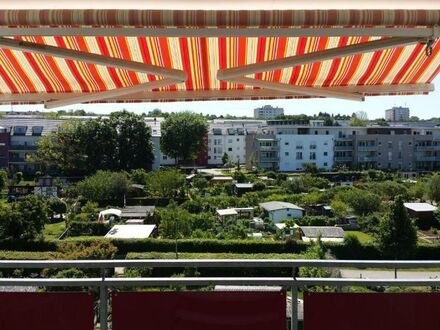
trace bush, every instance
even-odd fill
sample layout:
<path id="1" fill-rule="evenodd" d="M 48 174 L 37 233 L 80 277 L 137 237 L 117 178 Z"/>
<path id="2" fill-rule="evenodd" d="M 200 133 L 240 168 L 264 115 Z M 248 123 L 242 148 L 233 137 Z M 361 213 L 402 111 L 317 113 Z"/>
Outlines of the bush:
<path id="1" fill-rule="evenodd" d="M 101 223 L 95 222 L 78 222 L 74 221 L 69 224 L 68 231 L 68 236 L 74 237 L 77 236 L 104 236 L 112 227 L 108 224 Z"/>

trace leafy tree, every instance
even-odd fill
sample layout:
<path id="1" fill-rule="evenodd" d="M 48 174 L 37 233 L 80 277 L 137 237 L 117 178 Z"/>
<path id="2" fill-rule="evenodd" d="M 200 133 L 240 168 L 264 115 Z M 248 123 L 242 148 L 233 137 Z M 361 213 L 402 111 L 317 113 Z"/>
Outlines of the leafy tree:
<path id="1" fill-rule="evenodd" d="M 196 176 L 192 181 L 192 186 L 200 190 L 206 189 L 208 186 L 208 180 L 202 176 Z"/>
<path id="2" fill-rule="evenodd" d="M 390 212 L 383 218 L 379 225 L 379 229 L 376 237 L 378 245 L 382 253 L 387 257 L 391 257 L 395 259 L 401 259 L 410 257 L 413 253 L 417 245 L 417 234 L 416 229 L 410 218 L 404 205 L 403 199 L 401 196 L 397 196 L 395 201 L 391 208 Z"/>
<path id="3" fill-rule="evenodd" d="M 135 169 L 130 172 L 130 178 L 132 183 L 138 184 L 145 185 L 148 177 L 148 174 L 144 169 L 140 168 L 139 169 Z"/>
<path id="4" fill-rule="evenodd" d="M 230 160 L 229 156 L 225 151 L 224 154 L 222 156 L 222 163 L 224 166 L 230 162 Z"/>
<path id="5" fill-rule="evenodd" d="M 59 214 L 62 216 L 63 214 L 67 212 L 67 207 L 66 203 L 59 198 L 55 197 L 51 198 L 47 201 L 48 210 L 50 214 L 51 219 L 55 218 L 54 217 L 54 215 Z"/>
<path id="6" fill-rule="evenodd" d="M 355 188 L 347 191 L 344 191 L 338 194 L 336 198 L 342 201 L 346 201 L 351 208 L 353 209 L 356 214 L 361 215 L 366 215 L 378 211 L 381 205 L 381 198 L 377 195 L 368 191 L 363 190 Z"/>
<path id="7" fill-rule="evenodd" d="M 432 200 L 438 202 L 436 203 L 440 202 L 440 175 L 438 174 L 434 174 L 428 182 L 427 187 L 428 197 Z"/>
<path id="8" fill-rule="evenodd" d="M 7 174 L 5 170 L 0 169 L 0 191 L 6 188 L 8 183 L 8 178 Z"/>
<path id="9" fill-rule="evenodd" d="M 37 238 L 41 236 L 45 224 L 47 220 L 47 208 L 44 200 L 39 196 L 30 195 L 17 202 L 8 204 L 0 201 L 0 238 L 5 239 L 9 238 L 18 239 L 24 239 L 29 240 Z"/>
<path id="10" fill-rule="evenodd" d="M 14 175 L 13 180 L 14 178 L 14 183 L 17 184 L 18 184 L 22 181 L 23 177 L 23 173 L 21 172 L 16 172 Z"/>
<path id="11" fill-rule="evenodd" d="M 191 232 L 190 216 L 189 212 L 185 210 L 178 207 L 176 203 L 173 200 L 166 209 L 161 210 L 158 212 L 159 224 L 159 233 L 161 237 L 166 238 L 181 238 L 190 236 Z"/>
<path id="12" fill-rule="evenodd" d="M 59 170 L 70 175 L 94 174 L 98 169 L 117 171 L 123 170 L 127 171 L 139 168 L 150 169 L 154 158 L 151 140 L 151 130 L 145 122 L 144 117 L 124 111 L 112 113 L 108 119 L 100 117 L 83 121 L 73 120 L 66 123 L 58 131 L 40 138 L 38 151 L 34 157 L 35 161 L 42 163 L 45 167 Z"/>
<path id="13" fill-rule="evenodd" d="M 154 172 L 149 174 L 146 185 L 148 193 L 153 196 L 163 198 L 167 198 L 174 197 L 183 187 L 185 179 L 181 172 L 176 169 L 167 169 Z"/>
<path id="14" fill-rule="evenodd" d="M 81 196 L 90 201 L 94 201 L 102 204 L 109 202 L 120 204 L 127 193 L 129 189 L 129 181 L 127 175 L 122 172 L 99 171 L 93 175 L 77 183 L 70 189 L 72 194 L 77 196 Z"/>
<path id="15" fill-rule="evenodd" d="M 348 208 L 347 204 L 342 201 L 338 200 L 333 200 L 331 204 L 332 211 L 335 216 L 339 218 L 342 218 L 348 215 Z"/>
<path id="16" fill-rule="evenodd" d="M 172 114 L 164 120 L 161 126 L 162 135 L 161 136 L 161 150 L 167 155 L 178 160 L 186 161 L 195 159 L 197 155 L 205 146 L 204 139 L 208 130 L 208 124 L 205 118 L 201 115 L 189 112 L 182 112 Z"/>

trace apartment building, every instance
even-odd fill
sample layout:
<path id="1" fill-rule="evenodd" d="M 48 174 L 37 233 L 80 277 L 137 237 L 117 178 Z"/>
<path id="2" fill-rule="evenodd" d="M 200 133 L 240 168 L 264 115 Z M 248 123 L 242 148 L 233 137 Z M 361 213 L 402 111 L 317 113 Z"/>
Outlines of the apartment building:
<path id="1" fill-rule="evenodd" d="M 410 112 L 409 108 L 405 107 L 393 107 L 393 108 L 386 110 L 385 111 L 385 119 L 388 121 L 396 122 L 401 121 L 409 121 L 410 116 Z"/>
<path id="2" fill-rule="evenodd" d="M 282 108 L 277 107 L 273 107 L 270 105 L 265 105 L 265 106 L 258 108 L 254 109 L 254 118 L 261 119 L 270 119 L 275 118 L 279 116 L 284 115 L 284 109 Z"/>
<path id="3" fill-rule="evenodd" d="M 0 127 L 2 127 L 3 135 L 2 142 L 0 142 L 1 153 L 5 154 L 7 149 L 8 156 L 3 158 L 3 165 L 7 163 L 6 167 L 13 172 L 20 171 L 27 173 L 34 173 L 38 168 L 38 164 L 35 164 L 29 161 L 29 157 L 37 151 L 37 145 L 42 136 L 58 130 L 59 126 L 65 121 L 63 120 L 37 119 L 31 116 L 8 116 L 5 118 L 0 118 Z M 5 135 L 9 134 L 9 140 Z"/>
<path id="4" fill-rule="evenodd" d="M 265 121 L 245 120 L 216 120 L 211 122 L 207 138 L 207 165 L 212 166 L 219 166 L 223 164 L 222 159 L 225 152 L 228 156 L 229 160 L 235 163 L 245 164 L 246 160 L 246 137 L 248 134 L 252 134 L 262 129 Z"/>
<path id="5" fill-rule="evenodd" d="M 10 137 L 10 130 L 4 127 L 0 127 L 0 168 L 7 168 L 9 163 L 9 157 Z"/>
<path id="6" fill-rule="evenodd" d="M 332 169 L 334 162 L 334 137 L 331 135 L 292 135 L 280 134 L 275 136 L 279 143 L 279 171 L 303 171 L 305 164 L 309 164 L 314 165 L 318 168 L 328 171 Z"/>

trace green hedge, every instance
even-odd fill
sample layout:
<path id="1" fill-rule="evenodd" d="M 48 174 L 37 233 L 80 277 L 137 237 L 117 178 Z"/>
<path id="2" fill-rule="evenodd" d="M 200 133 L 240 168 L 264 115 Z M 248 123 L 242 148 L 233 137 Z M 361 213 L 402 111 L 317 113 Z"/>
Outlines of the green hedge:
<path id="1" fill-rule="evenodd" d="M 187 239 L 178 240 L 178 251 L 200 253 L 208 252 L 215 253 L 300 253 L 305 251 L 308 245 L 302 242 L 263 241 L 247 240 L 209 240 Z M 163 239 L 147 239 L 145 240 L 114 240 L 113 243 L 117 246 L 120 253 L 153 251 L 162 252 L 171 252 L 175 251 L 175 240 Z"/>
<path id="2" fill-rule="evenodd" d="M 95 222 L 70 222 L 68 229 L 68 236 L 73 237 L 86 235 L 84 236 L 104 236 L 112 227 L 108 224 L 101 223 Z"/>
<path id="3" fill-rule="evenodd" d="M 17 251 L 57 251 L 57 245 L 56 241 L 35 241 L 19 240 L 12 239 L 8 240 L 0 240 L 0 250 Z"/>

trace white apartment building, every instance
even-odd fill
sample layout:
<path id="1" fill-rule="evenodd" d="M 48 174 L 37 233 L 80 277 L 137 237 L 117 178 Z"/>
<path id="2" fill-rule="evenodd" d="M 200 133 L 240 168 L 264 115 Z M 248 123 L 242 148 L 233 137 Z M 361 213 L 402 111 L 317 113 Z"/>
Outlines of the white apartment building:
<path id="1" fill-rule="evenodd" d="M 231 127 L 227 128 L 215 127 L 210 129 L 208 136 L 208 165 L 222 165 L 222 158 L 225 152 L 228 154 L 230 160 L 235 163 L 239 160 L 240 164 L 245 164 L 246 154 L 246 130 L 243 128 L 237 128 Z"/>
<path id="2" fill-rule="evenodd" d="M 304 164 L 314 164 L 317 168 L 326 170 L 328 171 L 332 169 L 334 162 L 334 145 L 335 137 L 332 135 L 305 135 L 279 134 L 275 136 L 279 141 L 279 171 L 300 171 L 304 170 Z"/>

